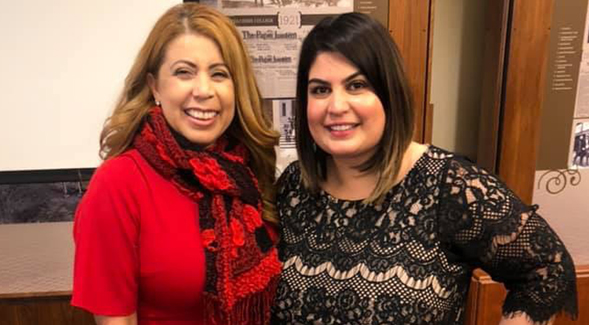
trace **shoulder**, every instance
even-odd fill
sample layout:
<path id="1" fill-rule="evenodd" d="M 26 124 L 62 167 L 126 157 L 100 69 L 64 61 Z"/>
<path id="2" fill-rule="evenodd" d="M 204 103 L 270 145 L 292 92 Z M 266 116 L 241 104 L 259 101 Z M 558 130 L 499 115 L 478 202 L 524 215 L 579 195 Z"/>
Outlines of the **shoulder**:
<path id="1" fill-rule="evenodd" d="M 141 174 L 141 170 L 145 167 L 146 162 L 136 149 L 132 149 L 115 157 L 105 161 L 97 168 L 93 176 L 93 179 L 117 179 L 122 180 L 137 177 Z"/>
<path id="2" fill-rule="evenodd" d="M 426 150 L 417 160 L 414 165 L 413 169 L 415 169 L 418 174 L 422 176 L 433 177 L 439 178 L 443 175 L 445 175 L 447 170 L 448 170 L 448 166 L 455 157 L 455 154 L 451 152 L 433 145 L 428 145 Z M 415 175 L 415 174 L 410 171 L 410 175 Z"/>
<path id="3" fill-rule="evenodd" d="M 289 192 L 297 188 L 301 182 L 301 172 L 300 167 L 298 161 L 294 161 L 287 166 L 284 170 L 280 176 L 277 181 L 277 185 L 278 195 L 280 197 Z"/>
<path id="4" fill-rule="evenodd" d="M 88 194 L 95 191 L 106 192 L 115 192 L 113 193 L 125 192 L 129 193 L 134 192 L 138 189 L 139 185 L 145 182 L 146 169 L 150 167 L 137 150 L 133 149 L 103 162 L 95 171 L 88 187 Z"/>
<path id="5" fill-rule="evenodd" d="M 426 162 L 425 163 L 428 167 L 432 167 L 432 165 L 438 165 L 443 168 L 442 173 L 447 176 L 471 176 L 480 174 L 489 175 L 490 173 L 483 168 L 476 165 L 476 163 L 466 156 L 461 154 L 452 152 L 430 144 L 428 151 L 424 154 Z"/>
<path id="6" fill-rule="evenodd" d="M 301 172 L 298 160 L 297 161 L 291 162 L 284 170 L 280 176 L 277 182 L 279 186 L 280 187 L 281 187 L 289 183 L 295 182 L 299 182 L 301 177 Z"/>
<path id="7" fill-rule="evenodd" d="M 456 153 L 431 145 L 418 164 L 420 174 L 437 178 L 444 193 L 447 191 L 456 194 L 456 191 L 462 192 L 470 188 L 485 192 L 490 189 L 500 189 L 504 191 L 510 191 L 497 176 L 478 165 L 466 156 Z"/>
<path id="8" fill-rule="evenodd" d="M 133 226 L 137 225 L 142 202 L 145 202 L 146 192 L 146 183 L 141 170 L 141 156 L 132 150 L 103 162 L 96 170 L 76 210 L 74 231 L 76 234 L 85 233 L 93 229 L 103 231 L 115 225 L 123 226 L 128 231 L 132 231 Z"/>
<path id="9" fill-rule="evenodd" d="M 449 182 L 457 179 L 469 182 L 477 182 L 484 180 L 494 183 L 500 182 L 497 176 L 484 168 L 479 166 L 469 158 L 463 155 L 457 154 L 453 154 L 448 163 L 446 175 Z"/>
<path id="10" fill-rule="evenodd" d="M 443 175 L 443 182 L 442 186 L 441 197 L 449 202 L 453 202 L 463 206 L 466 209 L 482 209 L 478 212 L 472 211 L 470 213 L 483 213 L 480 211 L 499 210 L 505 212 L 518 213 L 524 210 L 528 210 L 517 196 L 498 176 L 482 167 L 481 167 L 465 156 L 454 154 L 448 161 L 447 167 Z"/>

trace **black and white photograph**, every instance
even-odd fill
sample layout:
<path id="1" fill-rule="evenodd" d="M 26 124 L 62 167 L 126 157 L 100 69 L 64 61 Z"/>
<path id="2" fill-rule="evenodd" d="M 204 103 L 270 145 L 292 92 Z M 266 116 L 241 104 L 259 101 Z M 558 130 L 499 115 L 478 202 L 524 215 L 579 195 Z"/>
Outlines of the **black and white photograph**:
<path id="1" fill-rule="evenodd" d="M 273 100 L 273 110 L 274 122 L 281 135 L 280 138 L 280 143 L 279 145 L 281 149 L 286 149 L 295 148 L 295 138 L 294 103 L 294 99 L 289 99 L 285 100 Z"/>
<path id="2" fill-rule="evenodd" d="M 296 103 L 295 99 L 276 99 L 271 101 L 273 124 L 280 133 L 279 145 L 277 148 L 277 176 L 293 161 L 297 159 L 295 136 L 295 128 L 294 111 Z"/>
<path id="3" fill-rule="evenodd" d="M 570 167 L 574 169 L 575 168 L 589 168 L 589 120 L 584 121 L 578 122 L 575 121 L 574 130 L 573 142 Z"/>

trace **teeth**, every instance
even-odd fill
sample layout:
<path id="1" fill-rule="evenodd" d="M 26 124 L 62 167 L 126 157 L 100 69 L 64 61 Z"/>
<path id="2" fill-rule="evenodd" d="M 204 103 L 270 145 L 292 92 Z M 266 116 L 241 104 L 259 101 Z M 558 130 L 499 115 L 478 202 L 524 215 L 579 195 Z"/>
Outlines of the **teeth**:
<path id="1" fill-rule="evenodd" d="M 206 120 L 214 118 L 219 113 L 212 111 L 190 110 L 188 110 L 187 113 L 189 115 L 192 117 L 203 120 Z"/>
<path id="2" fill-rule="evenodd" d="M 329 127 L 331 128 L 329 129 L 336 131 L 344 131 L 352 129 L 354 127 L 351 125 L 334 125 Z"/>

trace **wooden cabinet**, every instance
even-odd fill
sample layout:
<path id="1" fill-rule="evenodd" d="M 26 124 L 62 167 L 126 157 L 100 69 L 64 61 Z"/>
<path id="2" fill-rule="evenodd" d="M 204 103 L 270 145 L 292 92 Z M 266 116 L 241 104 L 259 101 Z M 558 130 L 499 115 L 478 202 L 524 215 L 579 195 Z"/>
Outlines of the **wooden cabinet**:
<path id="1" fill-rule="evenodd" d="M 53 294 L 49 293 L 46 297 L 30 297 L 24 298 L 20 297 L 6 298 L 0 298 L 0 325 L 94 325 L 95 323 L 92 315 L 80 309 L 75 308 L 70 305 L 71 296 L 66 294 L 58 293 Z"/>

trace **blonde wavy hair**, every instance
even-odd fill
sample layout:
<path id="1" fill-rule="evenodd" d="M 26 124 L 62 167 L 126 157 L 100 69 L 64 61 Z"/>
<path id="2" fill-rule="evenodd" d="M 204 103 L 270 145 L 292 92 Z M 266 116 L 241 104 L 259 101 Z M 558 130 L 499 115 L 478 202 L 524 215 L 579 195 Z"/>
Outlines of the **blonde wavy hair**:
<path id="1" fill-rule="evenodd" d="M 257 177 L 262 194 L 264 219 L 273 222 L 277 221 L 275 206 L 275 171 L 276 155 L 274 147 L 278 142 L 279 134 L 271 128 L 271 124 L 263 113 L 261 96 L 254 75 L 247 51 L 239 33 L 230 19 L 213 9 L 197 3 L 183 3 L 170 8 L 156 23 L 139 52 L 131 69 L 126 78 L 123 90 L 112 114 L 106 121 L 100 136 L 100 157 L 105 160 L 115 157 L 129 149 L 143 119 L 154 104 L 154 99 L 147 82 L 149 73 L 156 76 L 165 56 L 168 44 L 180 35 L 193 33 L 205 36 L 215 41 L 230 72 L 234 84 L 237 116 L 227 131 L 244 143 L 251 152 L 250 166 Z"/>

